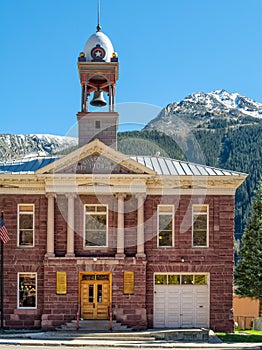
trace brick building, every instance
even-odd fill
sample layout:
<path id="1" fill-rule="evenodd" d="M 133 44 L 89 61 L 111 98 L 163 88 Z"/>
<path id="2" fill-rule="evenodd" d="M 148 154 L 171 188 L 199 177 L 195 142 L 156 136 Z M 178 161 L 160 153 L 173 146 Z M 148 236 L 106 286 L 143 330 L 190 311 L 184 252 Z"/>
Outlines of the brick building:
<path id="1" fill-rule="evenodd" d="M 112 318 L 135 329 L 158 328 L 183 328 L 206 327 L 221 331 L 233 331 L 232 301 L 233 293 L 233 264 L 234 198 L 236 189 L 246 179 L 244 174 L 157 156 L 127 156 L 117 151 L 117 135 L 118 113 L 114 111 L 115 88 L 118 77 L 118 58 L 108 37 L 98 29 L 88 40 L 84 50 L 78 58 L 78 69 L 82 91 L 81 110 L 77 115 L 79 130 L 79 149 L 61 158 L 38 158 L 0 164 L 0 208 L 4 209 L 5 221 L 11 240 L 5 245 L 4 300 L 5 328 L 34 328 L 51 329 L 78 318 L 95 320 Z M 91 105 L 100 106 L 105 104 L 103 92 L 108 95 L 108 112 L 88 112 L 89 96 L 94 93 Z"/>

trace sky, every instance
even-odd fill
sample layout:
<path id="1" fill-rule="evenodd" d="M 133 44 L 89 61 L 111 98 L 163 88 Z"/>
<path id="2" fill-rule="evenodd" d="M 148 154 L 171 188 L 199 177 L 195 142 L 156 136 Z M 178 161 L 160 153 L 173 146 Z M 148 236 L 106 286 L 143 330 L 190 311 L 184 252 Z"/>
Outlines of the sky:
<path id="1" fill-rule="evenodd" d="M 262 0 L 101 0 L 101 12 L 100 21 L 103 31 L 111 40 L 119 58 L 119 77 L 116 97 L 122 129 L 139 129 L 156 116 L 161 109 L 170 103 L 180 100 L 194 92 L 208 92 L 218 89 L 224 89 L 230 92 L 237 92 L 262 103 Z M 1 44 L 0 67 L 1 91 L 0 104 L 1 122 L 0 133 L 23 134 L 40 134 L 69 135 L 76 124 L 76 113 L 80 111 L 81 93 L 77 68 L 77 59 L 87 40 L 96 31 L 97 19 L 97 0 L 1 0 L 0 5 L 0 26 Z"/>

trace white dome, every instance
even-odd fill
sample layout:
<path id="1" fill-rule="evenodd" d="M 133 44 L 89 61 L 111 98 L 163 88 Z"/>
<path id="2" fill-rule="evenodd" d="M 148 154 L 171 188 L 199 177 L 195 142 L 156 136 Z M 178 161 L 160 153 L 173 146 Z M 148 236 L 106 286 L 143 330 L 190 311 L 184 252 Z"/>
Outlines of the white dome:
<path id="1" fill-rule="evenodd" d="M 110 40 L 105 34 L 100 31 L 97 31 L 96 33 L 90 36 L 86 43 L 84 50 L 87 62 L 89 62 L 93 61 L 93 58 L 91 54 L 92 50 L 98 46 L 98 45 L 104 50 L 105 54 L 103 60 L 107 62 L 110 62 L 110 60 L 114 51 L 113 45 L 112 44 Z"/>

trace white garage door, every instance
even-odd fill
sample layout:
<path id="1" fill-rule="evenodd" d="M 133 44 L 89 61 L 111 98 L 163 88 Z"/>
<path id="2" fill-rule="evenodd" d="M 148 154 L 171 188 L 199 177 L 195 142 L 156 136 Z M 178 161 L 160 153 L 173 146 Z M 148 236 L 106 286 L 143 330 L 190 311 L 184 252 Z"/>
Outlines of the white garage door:
<path id="1" fill-rule="evenodd" d="M 199 274 L 192 275 L 166 274 L 155 274 L 154 303 L 154 328 L 188 328 L 209 327 L 209 290 L 207 280 L 207 275 Z"/>

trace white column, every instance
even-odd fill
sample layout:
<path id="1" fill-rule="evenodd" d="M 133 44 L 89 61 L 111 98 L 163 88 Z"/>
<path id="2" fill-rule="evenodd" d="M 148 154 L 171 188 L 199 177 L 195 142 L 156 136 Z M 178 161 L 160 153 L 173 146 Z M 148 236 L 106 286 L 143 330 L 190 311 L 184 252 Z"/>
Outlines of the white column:
<path id="1" fill-rule="evenodd" d="M 137 252 L 136 257 L 145 257 L 144 248 L 144 202 L 146 195 L 141 193 L 136 195 L 137 201 Z"/>
<path id="2" fill-rule="evenodd" d="M 75 197 L 76 197 L 74 193 L 71 193 L 66 195 L 67 199 L 68 197 L 68 207 L 67 226 L 67 251 L 66 256 L 69 257 L 73 257 L 75 256 L 74 251 L 74 201 Z"/>
<path id="3" fill-rule="evenodd" d="M 115 195 L 118 201 L 118 212 L 117 231 L 117 252 L 116 257 L 119 258 L 123 258 L 125 257 L 124 250 L 124 200 L 127 194 L 119 193 Z"/>
<path id="4" fill-rule="evenodd" d="M 55 195 L 52 193 L 47 193 L 46 196 L 48 200 L 47 217 L 47 250 L 45 256 L 48 257 L 53 257 L 55 256 L 54 251 L 54 201 Z"/>

